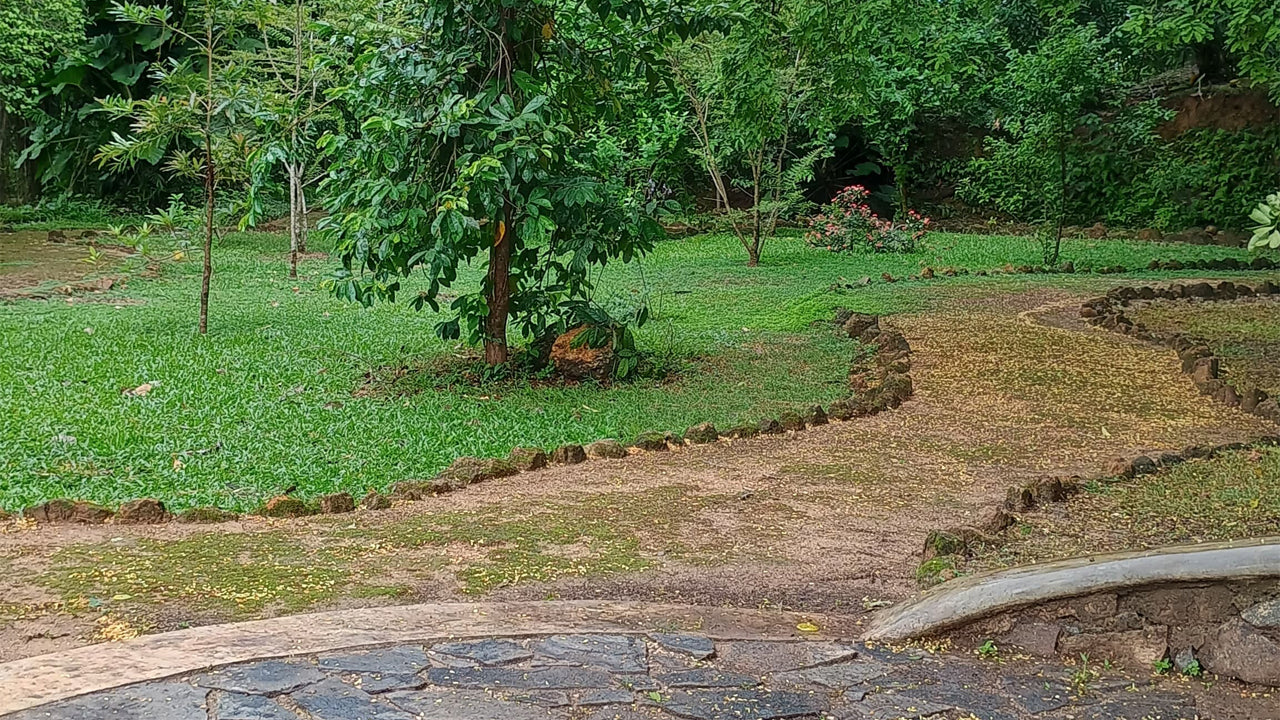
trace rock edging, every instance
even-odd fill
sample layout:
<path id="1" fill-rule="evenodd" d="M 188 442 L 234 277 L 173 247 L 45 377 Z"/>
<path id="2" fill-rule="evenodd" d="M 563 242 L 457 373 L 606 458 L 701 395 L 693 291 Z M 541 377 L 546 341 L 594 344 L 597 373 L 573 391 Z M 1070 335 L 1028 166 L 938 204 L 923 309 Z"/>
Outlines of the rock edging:
<path id="1" fill-rule="evenodd" d="M 825 407 L 814 404 L 797 413 L 789 411 L 755 424 L 739 425 L 722 432 L 709 422 L 695 424 L 680 434 L 669 432 L 643 432 L 628 447 L 614 439 L 602 439 L 586 445 L 565 444 L 548 453 L 537 447 L 515 447 L 506 458 L 460 457 L 435 477 L 428 480 L 404 480 L 393 483 L 386 494 L 373 490 L 357 502 L 353 496 L 343 491 L 308 500 L 285 494 L 271 498 L 251 514 L 271 518 L 297 518 L 320 514 L 344 514 L 358 510 L 373 511 L 389 509 L 394 501 L 420 501 L 480 482 L 540 470 L 551 465 L 571 465 L 593 460 L 620 459 L 636 453 L 669 451 L 674 446 L 699 445 L 802 430 L 826 424 L 831 420 L 846 421 L 896 408 L 913 396 L 910 345 L 901 331 L 881 325 L 879 316 L 859 314 L 842 308 L 836 310 L 834 323 L 837 333 L 875 349 L 856 353 L 849 372 L 849 394 Z M 117 510 L 84 500 L 54 499 L 23 509 L 22 517 L 38 523 L 119 524 L 153 524 L 173 521 L 197 524 L 219 523 L 240 519 L 238 514 L 205 505 L 173 515 L 159 499 L 143 498 L 125 502 Z M 0 521 L 8 517 L 0 511 Z"/>
<path id="2" fill-rule="evenodd" d="M 1230 301 L 1245 297 L 1280 295 L 1280 285 L 1267 281 L 1254 286 L 1225 281 L 1215 285 L 1207 282 L 1115 288 L 1103 296 L 1086 301 L 1081 307 L 1080 316 L 1086 323 L 1145 341 L 1165 345 L 1178 353 L 1183 373 L 1189 375 L 1201 393 L 1229 406 L 1280 424 L 1280 404 L 1263 389 L 1255 386 L 1241 387 L 1233 386 L 1222 378 L 1221 371 L 1225 361 L 1213 353 L 1207 341 L 1181 332 L 1159 332 L 1151 330 L 1127 316 L 1126 309 L 1137 303 L 1161 301 Z"/>
<path id="3" fill-rule="evenodd" d="M 1073 262 L 1067 261 L 1055 266 L 1014 265 L 1008 264 L 998 269 L 972 270 L 964 267 L 946 266 L 938 268 L 926 266 L 917 274 L 899 277 L 884 272 L 879 278 L 879 282 L 890 283 L 951 278 L 962 276 L 989 277 L 1007 275 L 1040 274 L 1090 274 L 1107 275 L 1128 273 L 1142 269 L 1120 265 L 1077 268 Z M 1280 268 L 1280 264 L 1267 257 L 1259 256 L 1248 262 L 1237 258 L 1228 258 L 1188 261 L 1155 259 L 1149 262 L 1145 269 L 1149 271 L 1230 271 L 1234 272 L 1253 271 L 1268 271 Z M 877 280 L 868 275 L 854 282 L 841 281 L 828 287 L 829 291 L 836 292 L 856 289 L 874 284 Z"/>

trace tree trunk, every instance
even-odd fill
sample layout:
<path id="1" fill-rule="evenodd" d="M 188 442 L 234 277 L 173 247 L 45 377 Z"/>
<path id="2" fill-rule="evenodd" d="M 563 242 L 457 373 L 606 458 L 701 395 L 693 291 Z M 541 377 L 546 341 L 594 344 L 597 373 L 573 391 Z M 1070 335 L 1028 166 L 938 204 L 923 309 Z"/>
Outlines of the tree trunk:
<path id="1" fill-rule="evenodd" d="M 9 171 L 10 163 L 8 157 L 8 114 L 4 103 L 0 101 L 0 205 L 7 204 L 9 196 L 8 186 L 9 182 Z"/>
<path id="2" fill-rule="evenodd" d="M 298 240 L 298 253 L 303 254 L 307 253 L 309 232 L 308 211 L 308 207 L 306 199 L 306 183 L 304 180 L 306 169 L 304 165 L 300 165 L 299 170 L 299 187 L 298 192 L 300 229 Z"/>
<path id="3" fill-rule="evenodd" d="M 511 263 L 514 210 L 508 199 L 504 208 L 504 219 L 495 231 L 495 240 L 490 249 L 488 272 L 489 295 L 487 299 L 488 313 L 485 323 L 484 343 L 485 361 L 490 367 L 505 364 L 509 358 L 506 336 L 510 305 L 510 267 Z"/>
<path id="4" fill-rule="evenodd" d="M 214 230 L 215 188 L 215 171 L 212 158 L 211 139 L 206 130 L 206 165 L 205 182 L 206 204 L 205 234 L 203 248 L 203 259 L 198 328 L 198 332 L 202 335 L 207 334 L 208 309 L 212 271 L 211 255 Z"/>
<path id="5" fill-rule="evenodd" d="M 206 211 L 202 274 L 198 327 L 198 334 L 207 335 L 208 308 L 212 271 L 211 257 L 214 226 L 216 177 L 212 151 L 213 81 L 213 32 L 212 19 L 206 17 L 206 73 L 205 124 L 203 130 L 205 149 L 205 177 Z"/>
<path id="6" fill-rule="evenodd" d="M 761 200 L 761 179 L 764 149 L 762 148 L 757 160 L 753 164 L 753 206 L 752 210 L 753 220 L 751 242 L 747 248 L 749 257 L 748 266 L 754 267 L 759 265 L 762 242 L 762 229 L 760 204 Z"/>
<path id="7" fill-rule="evenodd" d="M 294 163 L 286 163 L 286 170 L 288 177 L 290 192 L 290 263 L 289 278 L 296 278 L 299 250 L 300 221 L 299 214 L 299 198 L 301 191 L 297 168 Z"/>

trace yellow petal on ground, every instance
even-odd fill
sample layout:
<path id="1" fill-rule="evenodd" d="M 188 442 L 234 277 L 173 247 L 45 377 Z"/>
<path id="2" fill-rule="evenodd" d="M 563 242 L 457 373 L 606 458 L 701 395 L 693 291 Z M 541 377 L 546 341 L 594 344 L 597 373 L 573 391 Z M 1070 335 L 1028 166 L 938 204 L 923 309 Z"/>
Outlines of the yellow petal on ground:
<path id="1" fill-rule="evenodd" d="M 807 621 L 799 623 L 796 627 L 799 631 L 807 633 L 816 633 L 821 629 L 815 624 Z"/>

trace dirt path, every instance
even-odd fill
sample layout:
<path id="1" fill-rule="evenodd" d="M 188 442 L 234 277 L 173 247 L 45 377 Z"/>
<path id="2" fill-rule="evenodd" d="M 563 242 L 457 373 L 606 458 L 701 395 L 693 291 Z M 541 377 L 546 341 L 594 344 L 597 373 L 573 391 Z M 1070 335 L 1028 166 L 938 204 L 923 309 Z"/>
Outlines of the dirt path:
<path id="1" fill-rule="evenodd" d="M 143 632 L 316 609 L 455 599 L 625 599 L 851 613 L 912 593 L 922 540 L 930 529 L 975 517 L 1015 483 L 1043 475 L 1094 472 L 1113 455 L 1246 439 L 1276 431 L 1262 421 L 1203 399 L 1180 373 L 1173 353 L 1057 318 L 1057 327 L 1035 321 L 1038 315 L 1078 303 L 1079 295 L 1051 288 L 981 296 L 971 287 L 953 293 L 931 312 L 895 317 L 914 347 L 916 399 L 897 411 L 799 433 L 563 467 L 473 486 L 457 493 L 380 512 L 292 521 L 249 520 L 210 528 L 170 525 L 155 528 L 11 526 L 0 540 L 0 661 Z"/>

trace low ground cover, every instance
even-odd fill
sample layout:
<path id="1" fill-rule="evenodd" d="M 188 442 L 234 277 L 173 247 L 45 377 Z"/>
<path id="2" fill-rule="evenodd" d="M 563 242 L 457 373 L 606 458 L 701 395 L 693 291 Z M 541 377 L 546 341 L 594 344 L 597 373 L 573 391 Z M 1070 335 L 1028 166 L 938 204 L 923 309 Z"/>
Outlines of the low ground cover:
<path id="1" fill-rule="evenodd" d="M 1223 375 L 1237 387 L 1259 387 L 1274 395 L 1280 394 L 1280 304 L 1272 300 L 1250 300 L 1203 303 L 1170 302 L 1154 303 L 1136 309 L 1131 313 L 1135 322 L 1140 322 L 1157 331 L 1182 331 L 1206 340 L 1216 356 L 1224 359 Z"/>
<path id="2" fill-rule="evenodd" d="M 1068 501 L 1023 515 L 1017 525 L 1010 529 L 1008 542 L 982 550 L 966 567 L 974 571 L 1090 554 L 1182 544 L 1266 537 L 1280 534 L 1280 448 L 1271 447 L 1229 452 L 1213 458 L 1192 460 L 1159 473 L 1130 480 L 1093 481 L 1084 486 L 1084 491 Z"/>
<path id="3" fill-rule="evenodd" d="M 641 331 L 641 347 L 666 358 L 679 371 L 672 377 L 601 386 L 548 383 L 438 387 L 434 378 L 399 378 L 389 392 L 357 392 L 368 380 L 431 366 L 430 360 L 469 352 L 434 337 L 435 316 L 394 304 L 365 309 L 333 299 L 321 285 L 333 263 L 322 256 L 309 259 L 295 282 L 285 279 L 284 239 L 275 235 L 233 234 L 219 248 L 211 336 L 193 337 L 198 268 L 192 253 L 183 262 L 166 262 L 155 280 L 136 276 L 112 294 L 52 302 L 19 301 L 0 306 L 0 403 L 9 408 L 0 422 L 0 507 L 11 509 L 58 496 L 112 503 L 139 496 L 156 496 L 178 509 L 206 503 L 243 511 L 290 487 L 303 496 L 339 490 L 359 493 L 405 479 L 431 476 L 459 455 L 496 456 L 519 444 L 547 446 L 612 437 L 627 440 L 646 430 L 679 430 L 703 420 L 725 426 L 842 395 L 852 346 L 823 327 L 811 327 L 839 305 L 877 314 L 919 309 L 929 302 L 919 283 L 897 282 L 840 290 L 862 277 L 905 277 L 927 266 L 990 269 L 1033 262 L 1040 250 L 1032 239 L 935 234 L 917 254 L 836 255 L 808 247 L 799 235 L 773 239 L 765 266 L 747 269 L 733 237 L 712 235 L 665 242 L 643 263 L 607 267 L 599 281 L 602 302 L 648 302 L 656 318 Z M 1121 264 L 1143 268 L 1151 258 L 1246 257 L 1242 251 L 1221 248 L 1100 241 L 1069 242 L 1066 253 L 1080 267 Z M 997 278 L 938 279 L 962 287 L 1078 282 L 1067 275 Z M 122 392 L 146 384 L 152 389 L 142 398 Z M 478 281 L 474 270 L 461 283 Z"/>

